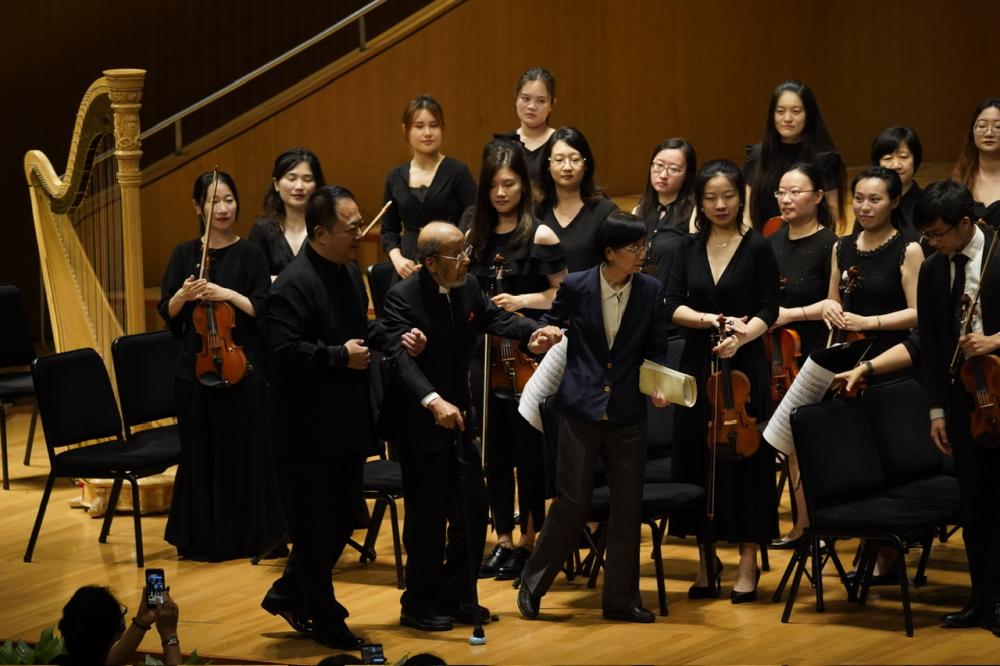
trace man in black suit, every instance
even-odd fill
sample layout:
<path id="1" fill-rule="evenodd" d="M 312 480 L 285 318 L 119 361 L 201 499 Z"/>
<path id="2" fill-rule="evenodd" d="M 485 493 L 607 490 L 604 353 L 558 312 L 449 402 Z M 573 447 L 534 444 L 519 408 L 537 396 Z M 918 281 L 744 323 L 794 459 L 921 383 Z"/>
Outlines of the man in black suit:
<path id="1" fill-rule="evenodd" d="M 554 402 L 560 415 L 557 481 L 559 497 L 552 505 L 537 544 L 523 571 L 517 602 L 521 614 L 530 620 L 538 617 L 540 598 L 545 594 L 575 545 L 589 512 L 596 460 L 601 456 L 610 486 L 611 516 L 608 531 L 607 567 L 602 603 L 605 618 L 636 622 L 654 622 L 654 614 L 642 607 L 638 584 L 641 501 L 646 448 L 645 432 L 646 400 L 639 390 L 639 369 L 645 358 L 666 364 L 668 326 L 661 285 L 657 279 L 640 272 L 646 250 L 646 227 L 637 216 L 614 212 L 600 223 L 594 239 L 596 252 L 606 260 L 590 270 L 570 274 L 561 285 L 551 310 L 542 316 L 542 322 L 557 322 L 569 328 L 566 367 Z M 652 397 L 657 408 L 668 404 L 659 392 Z"/>
<path id="2" fill-rule="evenodd" d="M 327 186 L 315 191 L 306 208 L 307 241 L 298 255 L 273 284 L 267 302 L 265 337 L 272 409 L 271 429 L 287 523 L 294 547 L 282 577 L 274 583 L 261 604 L 266 611 L 283 616 L 295 629 L 337 649 L 356 649 L 364 642 L 350 631 L 345 622 L 348 612 L 335 598 L 330 574 L 355 526 L 362 495 L 362 464 L 374 447 L 374 418 L 370 403 L 368 371 L 371 343 L 379 349 L 378 328 L 367 319 L 368 298 L 355 262 L 363 221 L 352 194 L 343 187 Z"/>
<path id="3" fill-rule="evenodd" d="M 483 295 L 475 278 L 468 275 L 469 256 L 464 235 L 452 224 L 433 222 L 420 231 L 417 250 L 422 269 L 389 289 L 384 306 L 384 331 L 389 374 L 379 421 L 379 434 L 395 446 L 402 468 L 405 507 L 404 542 L 407 552 L 406 589 L 401 598 L 401 625 L 427 631 L 451 630 L 453 621 L 474 623 L 476 612 L 489 617 L 487 610 L 472 605 L 471 593 L 485 541 L 486 497 L 477 453 L 460 431 L 465 430 L 471 399 L 469 369 L 476 342 L 484 332 L 525 341 L 532 353 L 542 353 L 562 337 L 558 327 L 540 327 L 536 321 L 499 309 Z M 417 358 L 406 353 L 398 340 L 415 326 L 426 334 L 426 347 Z M 472 464 L 471 484 L 460 490 L 458 454 Z"/>
<path id="4" fill-rule="evenodd" d="M 986 447 L 972 438 L 969 415 L 976 404 L 959 379 L 950 377 L 949 366 L 957 342 L 965 359 L 996 354 L 1000 348 L 1000 260 L 991 255 L 970 333 L 958 330 L 961 295 L 975 296 L 985 259 L 996 231 L 974 224 L 973 199 L 967 188 L 952 181 L 931 183 L 921 194 L 914 208 L 914 223 L 936 252 L 922 263 L 918 281 L 918 311 L 923 382 L 931 410 L 931 437 L 937 447 L 946 455 L 953 455 L 961 492 L 964 517 L 963 534 L 971 578 L 971 599 L 962 610 L 945 615 L 941 620 L 946 627 L 960 628 L 984 626 L 1000 636 L 1000 449 Z M 996 448 L 1000 442 L 984 442 Z"/>

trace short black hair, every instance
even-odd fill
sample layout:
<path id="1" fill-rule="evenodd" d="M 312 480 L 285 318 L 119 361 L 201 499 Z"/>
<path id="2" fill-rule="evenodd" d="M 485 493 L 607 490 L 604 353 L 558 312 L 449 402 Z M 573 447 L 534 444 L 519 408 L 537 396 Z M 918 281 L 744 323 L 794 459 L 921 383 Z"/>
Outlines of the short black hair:
<path id="1" fill-rule="evenodd" d="M 645 239 L 647 235 L 647 229 L 645 223 L 637 216 L 621 211 L 617 211 L 610 214 L 600 222 L 594 236 L 594 243 L 593 247 L 596 254 L 603 259 L 607 248 L 617 250 Z"/>
<path id="2" fill-rule="evenodd" d="M 914 175 L 918 170 L 921 164 L 923 155 L 921 142 L 915 130 L 900 125 L 883 130 L 872 142 L 870 152 L 870 160 L 872 165 L 879 165 L 882 157 L 896 151 L 902 144 L 906 144 L 913 158 L 914 166 Z"/>
<path id="3" fill-rule="evenodd" d="M 104 658 L 112 645 L 118 632 L 124 630 L 121 606 L 118 601 L 108 588 L 88 585 L 78 589 L 64 607 L 58 627 L 63 637 L 67 651 L 78 663 L 85 663 L 92 660 L 96 662 Z"/>
<path id="4" fill-rule="evenodd" d="M 344 199 L 355 200 L 354 195 L 345 187 L 334 185 L 319 187 L 312 195 L 307 203 L 305 218 L 308 239 L 315 238 L 316 227 L 321 226 L 329 231 L 337 220 L 336 204 L 339 200 Z"/>
<path id="5" fill-rule="evenodd" d="M 972 195 L 968 188 L 957 182 L 949 180 L 930 183 L 920 194 L 914 206 L 913 217 L 914 226 L 919 229 L 927 228 L 940 218 L 947 224 L 951 226 L 957 225 L 963 218 L 967 217 L 971 220 L 975 220 L 974 203 Z"/>

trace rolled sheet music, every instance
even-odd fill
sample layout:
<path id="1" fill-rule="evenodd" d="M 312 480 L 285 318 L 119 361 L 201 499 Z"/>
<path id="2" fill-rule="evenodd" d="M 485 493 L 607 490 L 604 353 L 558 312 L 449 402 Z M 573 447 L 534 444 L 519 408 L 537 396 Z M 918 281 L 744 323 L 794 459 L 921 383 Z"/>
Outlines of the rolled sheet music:
<path id="1" fill-rule="evenodd" d="M 565 369 L 567 349 L 567 337 L 564 335 L 561 341 L 551 348 L 544 356 L 533 374 L 525 385 L 519 400 L 518 410 L 528 423 L 541 432 L 543 428 L 539 408 L 541 402 L 549 396 L 555 394 L 559 387 Z"/>
<path id="2" fill-rule="evenodd" d="M 652 396 L 655 388 L 659 388 L 669 402 L 687 407 L 693 406 L 697 400 L 697 385 L 694 377 L 646 359 L 640 368 L 639 381 L 639 391 L 645 395 Z"/>

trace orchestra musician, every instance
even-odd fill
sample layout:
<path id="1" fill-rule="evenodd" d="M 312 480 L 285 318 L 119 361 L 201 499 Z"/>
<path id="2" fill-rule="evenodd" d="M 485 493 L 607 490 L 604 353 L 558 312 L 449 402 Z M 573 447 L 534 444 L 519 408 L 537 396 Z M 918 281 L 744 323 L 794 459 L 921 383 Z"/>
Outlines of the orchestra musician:
<path id="1" fill-rule="evenodd" d="M 388 368 L 384 400 L 378 422 L 379 435 L 394 444 L 402 467 L 405 514 L 403 541 L 407 554 L 404 592 L 401 598 L 400 625 L 424 631 L 450 630 L 455 622 L 474 624 L 478 612 L 481 622 L 490 620 L 487 609 L 473 605 L 469 581 L 475 578 L 485 542 L 486 520 L 486 493 L 479 469 L 471 483 L 477 487 L 460 492 L 455 446 L 462 447 L 463 459 L 479 461 L 479 454 L 468 450 L 472 440 L 459 434 L 467 428 L 471 401 L 469 368 L 476 343 L 484 333 L 520 340 L 531 353 L 542 353 L 561 339 L 561 331 L 496 306 L 485 297 L 476 279 L 468 273 L 471 250 L 461 230 L 447 222 L 431 222 L 420 231 L 416 250 L 422 268 L 390 288 L 386 296 L 384 322 Z M 416 327 L 426 334 L 426 347 L 416 359 L 403 352 L 400 336 Z M 471 549 L 477 553 L 471 561 Z"/>
<path id="2" fill-rule="evenodd" d="M 262 312 L 270 281 L 266 259 L 256 245 L 240 238 L 233 229 L 239 213 L 239 194 L 231 175 L 220 171 L 215 185 L 213 172 L 202 173 L 194 182 L 193 207 L 201 222 L 204 235 L 206 221 L 211 227 L 205 277 L 200 277 L 204 238 L 185 241 L 174 249 L 162 280 L 158 311 L 181 344 L 175 387 L 182 458 L 178 469 L 166 531 L 166 540 L 176 546 L 181 557 L 192 560 L 219 561 L 254 556 L 271 544 L 285 531 L 276 479 L 273 474 L 272 453 L 264 436 L 264 378 L 262 374 L 262 352 L 256 320 Z M 228 386 L 206 386 L 197 379 L 196 356 L 206 343 L 192 322 L 196 306 L 202 301 L 231 305 L 236 318 L 231 341 L 240 346 L 250 367 L 242 381 Z"/>
<path id="3" fill-rule="evenodd" d="M 547 152 L 545 148 L 549 139 L 556 130 L 549 125 L 549 117 L 556 104 L 556 81 L 554 76 L 549 70 L 539 67 L 533 67 L 524 72 L 519 79 L 515 91 L 515 108 L 520 124 L 518 128 L 508 133 L 495 135 L 498 139 L 508 139 L 518 142 L 522 145 L 531 181 L 533 193 L 538 194 L 537 190 L 541 173 L 547 167 L 546 163 Z"/>
<path id="4" fill-rule="evenodd" d="M 705 389 L 713 354 L 730 359 L 731 367 L 746 374 L 750 385 L 749 415 L 761 422 L 771 414 L 770 373 L 761 337 L 778 318 L 779 270 L 771 247 L 760 234 L 744 223 L 745 189 L 742 173 L 736 165 L 723 159 L 706 163 L 695 180 L 696 232 L 678 251 L 666 290 L 666 308 L 674 323 L 688 330 L 679 369 L 694 376 L 699 384 L 698 401 L 693 408 L 676 412 L 673 463 L 673 480 L 709 487 L 709 457 L 705 451 L 710 413 Z M 757 563 L 758 544 L 769 543 L 778 531 L 773 449 L 762 445 L 751 457 L 717 461 L 713 518 L 703 534 L 700 520 L 689 512 L 671 517 L 669 533 L 682 537 L 697 534 L 701 548 L 698 575 L 688 594 L 691 599 L 719 597 L 721 589 L 721 562 L 715 554 L 714 542 L 723 540 L 740 545 L 740 562 L 730 601 L 740 603 L 756 600 L 759 571 Z M 735 333 L 713 346 L 712 333 L 719 324 L 721 314 Z"/>

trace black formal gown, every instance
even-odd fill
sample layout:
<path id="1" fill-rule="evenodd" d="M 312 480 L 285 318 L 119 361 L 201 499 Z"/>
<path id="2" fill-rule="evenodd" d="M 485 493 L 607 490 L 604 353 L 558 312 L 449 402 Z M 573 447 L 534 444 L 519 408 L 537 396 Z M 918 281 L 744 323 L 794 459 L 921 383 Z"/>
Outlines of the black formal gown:
<path id="1" fill-rule="evenodd" d="M 179 555 L 192 560 L 217 561 L 254 556 L 275 542 L 285 530 L 271 449 L 265 437 L 264 380 L 261 349 L 256 320 L 236 308 L 236 324 L 232 336 L 254 368 L 238 385 L 221 388 L 206 388 L 195 379 L 195 356 L 202 342 L 191 322 L 194 303 L 186 303 L 176 317 L 169 319 L 168 302 L 189 275 L 200 273 L 201 240 L 182 242 L 173 252 L 161 284 L 161 300 L 157 309 L 181 342 L 182 350 L 178 358 L 176 386 L 179 430 L 182 449 L 165 539 L 177 547 Z M 240 239 L 228 247 L 210 251 L 209 279 L 218 285 L 235 290 L 250 299 L 259 318 L 262 313 L 270 279 L 266 259 L 256 245 Z"/>
<path id="2" fill-rule="evenodd" d="M 670 318 L 681 304 L 700 312 L 720 313 L 734 317 L 758 317 L 770 326 L 777 319 L 779 295 L 779 270 L 771 247 L 760 234 L 751 230 L 744 237 L 718 282 L 714 285 L 704 240 L 693 236 L 678 250 L 666 292 L 666 309 Z M 700 540 L 757 543 L 767 543 L 778 534 L 777 502 L 774 469 L 774 450 L 762 441 L 758 452 L 749 458 L 740 460 L 719 460 L 717 467 L 714 521 Z M 698 400 L 694 407 L 676 411 L 673 459 L 673 480 L 707 486 L 707 425 L 710 411 L 705 389 L 710 367 L 712 342 L 710 329 L 688 329 L 679 369 L 697 378 Z M 760 423 L 769 418 L 773 409 L 770 394 L 770 374 L 762 339 L 757 338 L 739 349 L 731 360 L 731 368 L 747 374 L 751 388 L 747 411 Z M 671 518 L 669 533 L 681 537 L 699 533 L 699 517 L 691 512 Z"/>
<path id="3" fill-rule="evenodd" d="M 476 184 L 467 166 L 456 159 L 445 157 L 440 164 L 429 186 L 422 188 L 411 188 L 409 184 L 410 161 L 391 169 L 386 178 L 383 202 L 393 201 L 393 205 L 386 212 L 381 221 L 381 241 L 387 255 L 392 249 L 399 248 L 403 256 L 415 260 L 418 233 L 425 225 L 433 221 L 447 221 L 458 226 L 463 212 L 476 201 Z"/>
<path id="4" fill-rule="evenodd" d="M 837 261 L 841 276 L 839 289 L 843 310 L 864 316 L 883 315 L 905 309 L 908 305 L 903 287 L 901 270 L 909 241 L 900 233 L 896 233 L 879 247 L 869 251 L 862 251 L 857 248 L 857 236 L 842 237 L 836 242 Z M 910 330 L 870 330 L 863 333 L 874 341 L 866 358 L 873 358 L 893 346 L 906 340 Z M 857 268 L 859 277 L 855 280 L 850 280 L 850 270 L 853 266 Z"/>
<path id="5" fill-rule="evenodd" d="M 541 434 L 525 421 L 517 410 L 517 401 L 507 390 L 491 391 L 486 457 L 487 488 L 496 531 L 502 535 L 513 531 L 514 483 L 513 469 L 517 468 L 519 521 L 523 531 L 530 515 L 535 531 L 540 531 L 545 513 L 545 464 Z M 532 242 L 541 223 L 536 219 L 525 242 L 516 247 L 510 247 L 514 232 L 493 233 L 482 257 L 471 264 L 470 271 L 476 276 L 484 290 L 490 291 L 495 273 L 493 258 L 500 254 L 504 256 L 503 276 L 497 286 L 498 292 L 516 295 L 541 292 L 550 288 L 549 277 L 566 269 L 561 244 L 543 245 Z M 472 366 L 473 392 L 479 405 L 482 399 L 482 354 L 480 349 Z M 519 313 L 537 320 L 545 310 L 523 309 Z"/>
<path id="6" fill-rule="evenodd" d="M 595 250 L 593 246 L 594 235 L 599 224 L 611 213 L 619 209 L 610 199 L 601 199 L 597 203 L 584 205 L 570 223 L 565 228 L 556 220 L 552 207 L 541 207 L 538 212 L 540 220 L 555 231 L 565 254 L 566 266 L 569 272 L 575 272 L 591 268 L 605 260 Z"/>
<path id="7" fill-rule="evenodd" d="M 529 175 L 533 184 L 539 183 L 542 171 L 547 168 L 548 140 L 535 149 L 528 149 L 517 130 L 517 128 L 506 133 L 498 133 L 494 134 L 494 138 L 507 140 L 518 144 L 522 146 L 524 155 L 528 168 Z"/>
<path id="8" fill-rule="evenodd" d="M 759 184 L 753 182 L 756 166 L 760 159 L 761 143 L 747 146 L 746 158 L 742 169 L 746 182 L 753 188 L 762 188 L 767 195 L 761 198 L 761 210 L 751 210 L 752 220 L 755 229 L 761 229 L 768 220 L 781 214 L 778 201 L 770 194 L 777 191 L 781 176 L 797 162 L 811 162 L 818 167 L 822 175 L 822 182 L 818 184 L 825 192 L 843 188 L 847 185 L 839 180 L 843 165 L 843 160 L 837 151 L 822 151 L 812 155 L 803 154 L 802 145 L 781 143 L 773 159 L 779 164 L 774 176 Z"/>
<path id="9" fill-rule="evenodd" d="M 266 258 L 270 275 L 279 275 L 284 268 L 293 260 L 296 255 L 289 244 L 280 225 L 260 217 L 255 223 L 249 235 L 249 240 L 259 246 Z"/>
<path id="10" fill-rule="evenodd" d="M 683 244 L 684 240 L 689 234 L 689 222 L 690 208 L 678 200 L 666 205 L 658 204 L 652 212 L 644 218 L 647 229 L 647 241 L 649 247 L 643 271 L 658 278 L 664 286 L 667 284 L 673 259 L 678 247 Z"/>
<path id="11" fill-rule="evenodd" d="M 974 212 L 977 218 L 982 220 L 993 229 L 1000 227 L 1000 199 L 993 202 L 988 206 L 981 202 L 974 201 Z"/>
<path id="12" fill-rule="evenodd" d="M 828 295 L 831 267 L 832 248 L 838 237 L 828 228 L 821 228 L 815 233 L 803 238 L 789 240 L 787 224 L 767 239 L 775 255 L 783 279 L 780 295 L 780 306 L 787 308 L 804 307 L 825 299 Z M 829 332 L 823 320 L 790 322 L 787 327 L 799 334 L 801 343 L 802 363 L 815 350 L 826 348 Z"/>

